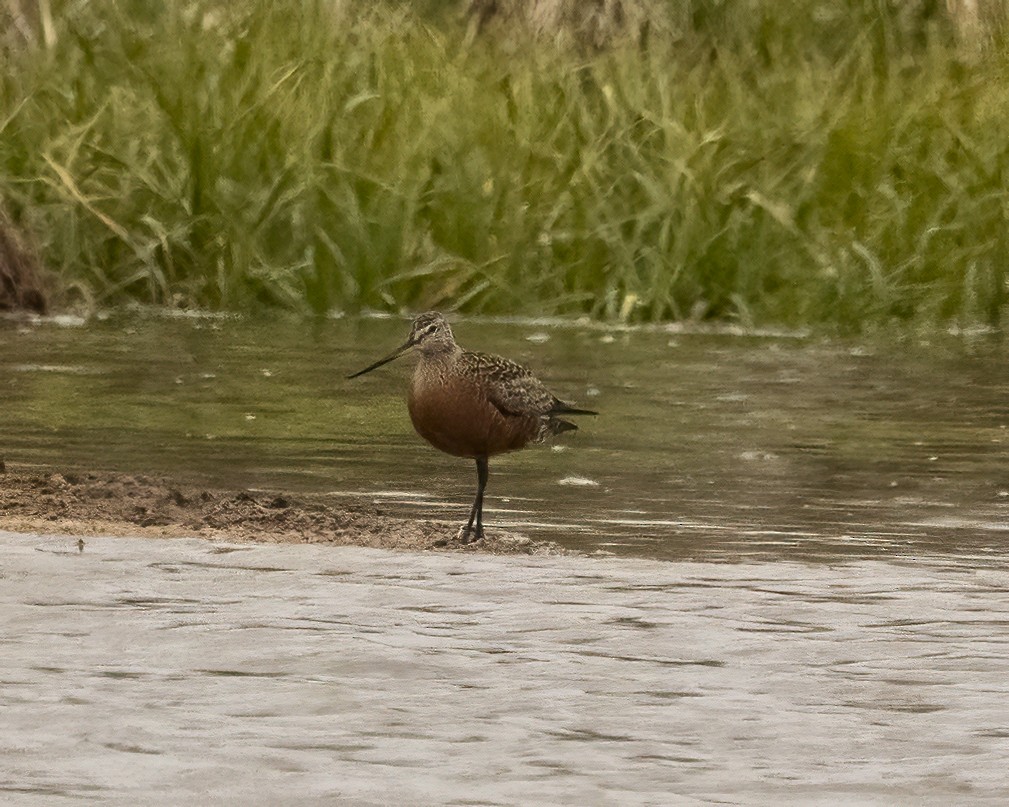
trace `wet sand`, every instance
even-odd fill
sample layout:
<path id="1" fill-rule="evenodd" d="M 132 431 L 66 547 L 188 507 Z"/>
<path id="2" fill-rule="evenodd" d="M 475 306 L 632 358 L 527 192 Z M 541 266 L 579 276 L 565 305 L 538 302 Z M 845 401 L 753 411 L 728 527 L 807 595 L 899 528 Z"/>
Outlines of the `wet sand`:
<path id="1" fill-rule="evenodd" d="M 445 550 L 510 554 L 560 554 L 565 551 L 552 542 L 534 540 L 501 530 L 488 529 L 482 542 L 464 544 L 458 539 L 459 525 L 429 520 L 411 520 L 384 514 L 368 503 L 310 494 L 294 495 L 279 491 L 211 489 L 168 479 L 103 472 L 23 473 L 9 468 L 0 474 L 0 530 L 25 533 L 65 533 L 83 536 L 201 537 L 241 542 L 348 545 L 401 550 Z"/>

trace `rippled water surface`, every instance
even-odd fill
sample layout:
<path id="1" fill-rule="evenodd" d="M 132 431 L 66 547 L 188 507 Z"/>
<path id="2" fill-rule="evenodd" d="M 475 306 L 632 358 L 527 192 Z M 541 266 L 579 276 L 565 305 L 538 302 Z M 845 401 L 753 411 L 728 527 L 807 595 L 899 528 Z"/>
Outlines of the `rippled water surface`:
<path id="1" fill-rule="evenodd" d="M 452 804 L 508 805 L 833 804 L 1003 804 L 1009 795 L 1004 763 L 1009 759 L 1009 567 L 984 558 L 804 563 L 783 560 L 736 563 L 577 558 L 505 558 L 317 547 L 227 546 L 192 540 L 91 539 L 80 555 L 73 539 L 0 535 L 3 724 L 0 730 L 0 801 L 7 803 Z"/>
<path id="2" fill-rule="evenodd" d="M 300 546 L 229 546 L 194 540 L 90 539 L 80 554 L 74 537 L 0 536 L 0 803 L 464 805 L 875 804 L 1009 804 L 1009 464 L 1009 366 L 1002 341 L 945 337 L 886 345 L 527 323 L 459 322 L 461 343 L 530 363 L 560 396 L 601 412 L 555 444 L 493 460 L 486 521 L 594 554 L 587 557 L 507 558 Z M 134 316 L 78 327 L 0 323 L 1 455 L 9 467 L 166 473 L 195 482 L 367 497 L 397 514 L 458 524 L 468 510 L 475 481 L 470 463 L 438 454 L 414 436 L 405 410 L 406 360 L 354 381 L 343 378 L 401 343 L 408 325 L 398 320 L 251 323 L 226 319 L 139 319 Z"/>
<path id="3" fill-rule="evenodd" d="M 504 354 L 531 365 L 560 396 L 602 412 L 550 446 L 493 459 L 486 521 L 582 549 L 667 558 L 720 555 L 811 556 L 902 554 L 924 551 L 1001 551 L 1009 534 L 1009 364 L 1003 342 L 946 337 L 882 346 L 783 337 L 682 334 L 523 323 L 458 322 L 454 330 L 463 346 Z M 0 407 L 5 415 L 4 458 L 11 464 L 173 473 L 225 485 L 364 494 L 399 514 L 460 522 L 472 501 L 476 475 L 470 462 L 439 454 L 414 435 L 405 409 L 408 358 L 350 382 L 343 377 L 402 343 L 409 325 L 401 320 L 330 320 L 315 324 L 209 319 L 141 319 L 133 317 L 76 327 L 0 325 Z"/>

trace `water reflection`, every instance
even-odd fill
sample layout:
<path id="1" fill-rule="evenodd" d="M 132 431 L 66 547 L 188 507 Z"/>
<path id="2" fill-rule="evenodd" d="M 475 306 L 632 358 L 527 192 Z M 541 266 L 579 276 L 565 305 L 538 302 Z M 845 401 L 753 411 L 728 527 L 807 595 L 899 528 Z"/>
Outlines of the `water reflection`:
<path id="1" fill-rule="evenodd" d="M 851 556 L 999 550 L 1004 546 L 1009 499 L 1006 453 L 1009 419 L 1009 378 L 1002 344 L 953 337 L 886 346 L 772 336 L 707 335 L 536 323 L 462 321 L 454 329 L 469 348 L 502 353 L 529 364 L 562 396 L 603 412 L 549 448 L 494 459 L 487 522 L 591 551 L 673 558 L 709 556 Z M 213 484 L 367 495 L 391 512 L 459 522 L 472 501 L 470 464 L 434 452 L 413 434 L 403 403 L 408 368 L 394 366 L 353 382 L 342 377 L 382 347 L 400 342 L 407 326 L 403 320 L 330 320 L 313 323 L 123 317 L 77 328 L 0 326 L 0 404 L 6 416 L 4 457 L 9 464 L 126 470 L 135 473 L 170 473 Z"/>

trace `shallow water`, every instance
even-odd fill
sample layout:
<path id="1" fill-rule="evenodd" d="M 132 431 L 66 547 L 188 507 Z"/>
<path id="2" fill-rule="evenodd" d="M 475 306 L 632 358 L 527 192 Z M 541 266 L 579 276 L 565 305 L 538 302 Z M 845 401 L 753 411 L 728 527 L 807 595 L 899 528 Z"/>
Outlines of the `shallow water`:
<path id="1" fill-rule="evenodd" d="M 510 356 L 532 366 L 560 396 L 601 411 L 600 418 L 580 418 L 581 430 L 539 447 L 492 460 L 487 522 L 585 550 L 661 558 L 903 556 L 926 552 L 1002 552 L 1009 534 L 1009 367 L 1003 340 L 944 337 L 880 346 L 778 336 L 704 335 L 645 329 L 622 331 L 576 324 L 464 321 L 454 327 L 462 345 Z M 122 316 L 81 327 L 0 323 L 0 411 L 5 412 L 3 458 L 21 466 L 166 473 L 223 485 L 365 495 L 392 512 L 459 523 L 468 511 L 476 481 L 471 463 L 437 453 L 414 435 L 404 405 L 408 359 L 350 382 L 343 377 L 402 343 L 409 324 L 397 319 L 253 322 L 230 318 Z"/>
<path id="2" fill-rule="evenodd" d="M 527 805 L 812 804 L 1004 804 L 1009 753 L 1009 478 L 1006 461 L 1009 387 L 1002 343 L 945 338 L 885 348 L 778 336 L 742 337 L 522 323 L 459 323 L 462 344 L 515 357 L 535 367 L 559 395 L 602 411 L 557 444 L 494 460 L 487 521 L 588 551 L 637 557 L 498 557 L 300 546 L 231 546 L 194 540 L 89 539 L 82 554 L 73 538 L 0 535 L 0 802 L 7 804 L 143 803 Z M 194 482 L 366 496 L 398 514 L 459 521 L 469 506 L 474 479 L 468 463 L 440 455 L 413 435 L 403 404 L 407 362 L 348 383 L 343 377 L 399 344 L 407 328 L 402 321 L 249 322 L 209 318 L 144 320 L 133 317 L 80 327 L 0 325 L 0 409 L 4 414 L 3 457 L 10 466 L 171 474 Z"/>
<path id="3" fill-rule="evenodd" d="M 332 547 L 218 545 L 196 540 L 90 539 L 80 555 L 74 539 L 0 535 L 3 730 L 0 734 L 0 801 L 13 804 L 107 803 L 612 805 L 729 804 L 1001 804 L 1009 797 L 1004 763 L 1009 757 L 1009 564 L 978 557 L 812 563 L 752 560 L 741 563 L 419 554 Z"/>

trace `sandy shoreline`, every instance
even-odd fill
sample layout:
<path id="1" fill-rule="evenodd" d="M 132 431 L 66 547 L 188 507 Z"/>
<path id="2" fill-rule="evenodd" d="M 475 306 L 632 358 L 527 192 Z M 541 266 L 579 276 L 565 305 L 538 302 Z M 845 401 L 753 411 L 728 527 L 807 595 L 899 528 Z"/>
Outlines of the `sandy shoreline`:
<path id="1" fill-rule="evenodd" d="M 9 468 L 0 474 L 0 530 L 49 534 L 56 531 L 79 536 L 202 537 L 242 542 L 345 545 L 391 549 L 486 552 L 497 554 L 563 554 L 567 552 L 555 544 L 508 533 L 490 533 L 478 544 L 463 545 L 457 538 L 458 527 L 440 522 L 397 518 L 381 513 L 368 503 L 309 494 L 207 488 L 163 478 L 105 472 L 25 473 Z"/>

